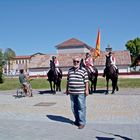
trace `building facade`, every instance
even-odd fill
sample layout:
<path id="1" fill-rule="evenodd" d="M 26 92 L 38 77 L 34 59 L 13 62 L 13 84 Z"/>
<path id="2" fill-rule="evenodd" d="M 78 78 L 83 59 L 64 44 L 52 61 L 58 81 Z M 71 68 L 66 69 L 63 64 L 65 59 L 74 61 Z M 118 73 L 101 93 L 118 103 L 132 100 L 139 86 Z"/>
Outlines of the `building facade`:
<path id="1" fill-rule="evenodd" d="M 6 65 L 5 65 L 4 69 L 4 73 L 7 75 L 18 75 L 19 74 L 19 70 L 22 69 L 24 69 L 27 73 L 28 71 L 28 70 L 30 62 L 31 56 L 17 56 L 15 57 L 10 59 L 10 63 L 9 61 L 10 66 Z"/>
<path id="2" fill-rule="evenodd" d="M 73 66 L 72 59 L 73 58 L 77 56 L 84 59 L 87 52 L 90 52 L 91 49 L 95 49 L 77 39 L 76 39 L 73 38 L 63 42 L 56 46 L 57 50 L 57 54 L 55 54 L 59 62 L 60 66 L 59 66 L 62 70 L 63 71 L 63 75 L 66 75 L 70 67 Z M 34 56 L 34 58 L 31 58 L 31 61 L 29 69 L 30 73 L 30 75 L 34 76 L 37 75 L 41 75 L 44 73 L 45 73 L 44 77 L 45 76 L 49 69 L 50 65 L 49 66 L 51 58 L 54 54 L 46 54 L 42 55 Z M 113 51 L 114 54 L 116 58 L 116 65 L 117 65 L 119 69 L 119 73 L 130 73 L 130 69 L 131 61 L 130 52 L 125 50 L 123 51 Z M 108 46 L 105 51 L 101 51 L 101 55 L 95 60 L 94 65 L 98 70 L 99 74 L 102 74 L 104 70 L 105 66 L 106 56 L 110 50 L 111 52 L 112 50 L 113 49 L 109 46 Z M 36 59 L 41 61 L 38 61 L 36 64 Z"/>
<path id="3" fill-rule="evenodd" d="M 66 75 L 70 67 L 73 66 L 72 59 L 73 58 L 76 56 L 77 56 L 84 59 L 87 52 L 90 52 L 91 49 L 95 49 L 94 48 L 79 40 L 74 38 L 72 38 L 60 44 L 55 46 L 57 50 L 57 53 L 55 54 L 47 54 L 37 53 L 27 57 L 21 56 L 23 57 L 19 56 L 15 57 L 14 62 L 13 69 L 17 69 L 23 68 L 28 72 L 30 76 L 47 76 L 47 73 L 50 67 L 50 61 L 52 58 L 52 56 L 56 56 L 59 62 L 60 66 L 59 66 L 62 70 L 63 71 L 63 75 Z M 105 67 L 106 56 L 108 53 L 108 51 L 113 51 L 114 55 L 115 55 L 116 59 L 116 65 L 117 65 L 119 69 L 119 73 L 130 73 L 130 69 L 131 61 L 130 52 L 125 50 L 123 51 L 114 51 L 112 50 L 111 46 L 107 47 L 105 51 L 101 51 L 101 55 L 94 61 L 94 65 L 98 70 L 99 74 L 102 74 Z"/>

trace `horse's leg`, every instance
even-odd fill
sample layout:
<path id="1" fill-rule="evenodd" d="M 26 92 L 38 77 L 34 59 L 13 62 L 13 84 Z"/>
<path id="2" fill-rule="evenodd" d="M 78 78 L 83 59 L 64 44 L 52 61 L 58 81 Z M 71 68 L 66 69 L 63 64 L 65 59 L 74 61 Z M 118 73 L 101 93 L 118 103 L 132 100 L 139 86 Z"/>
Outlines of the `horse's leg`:
<path id="1" fill-rule="evenodd" d="M 96 92 L 97 81 L 97 77 L 95 77 L 94 84 L 94 92 Z"/>
<path id="2" fill-rule="evenodd" d="M 118 84 L 118 76 L 116 79 L 116 91 L 119 91 Z"/>
<path id="3" fill-rule="evenodd" d="M 117 84 L 118 78 L 119 77 L 115 77 L 114 82 L 113 89 L 115 93 L 115 89 L 117 92 L 119 89 Z"/>
<path id="4" fill-rule="evenodd" d="M 58 91 L 58 89 L 59 85 L 57 84 L 59 84 L 57 80 L 56 87 L 56 91 Z"/>
<path id="5" fill-rule="evenodd" d="M 116 80 L 115 79 L 111 79 L 112 81 L 112 93 L 110 94 L 114 94 L 115 93 L 116 85 Z"/>
<path id="6" fill-rule="evenodd" d="M 56 85 L 56 91 L 58 91 L 58 85 Z"/>
<path id="7" fill-rule="evenodd" d="M 119 91 L 119 88 L 117 84 L 116 87 L 116 91 Z"/>
<path id="8" fill-rule="evenodd" d="M 56 88 L 56 83 L 54 81 L 53 84 L 54 82 L 53 87 L 54 91 L 53 89 L 54 95 L 56 93 L 55 86 Z"/>
<path id="9" fill-rule="evenodd" d="M 91 81 L 90 92 L 88 93 L 92 94 L 93 92 L 93 81 Z"/>
<path id="10" fill-rule="evenodd" d="M 118 77 L 114 77 L 116 78 L 112 79 L 112 94 L 116 93 L 115 92 L 115 90 L 118 91 L 119 90 L 118 87 L 117 83 L 118 79 Z"/>
<path id="11" fill-rule="evenodd" d="M 51 92 L 53 92 L 52 85 L 52 81 L 49 81 L 51 89 Z"/>
<path id="12" fill-rule="evenodd" d="M 58 82 L 58 88 L 60 92 L 61 90 L 61 81 Z"/>
<path id="13" fill-rule="evenodd" d="M 107 89 L 106 94 L 108 94 L 109 86 L 109 79 L 107 77 L 106 80 L 107 84 L 106 85 Z"/>
<path id="14" fill-rule="evenodd" d="M 56 91 L 61 91 L 61 87 L 60 86 L 61 81 L 62 80 L 58 79 L 56 85 Z"/>
<path id="15" fill-rule="evenodd" d="M 61 83 L 60 81 L 59 90 L 60 92 L 61 90 Z"/>
<path id="16" fill-rule="evenodd" d="M 91 84 L 90 86 L 91 82 L 88 86 L 89 94 L 91 94 Z"/>

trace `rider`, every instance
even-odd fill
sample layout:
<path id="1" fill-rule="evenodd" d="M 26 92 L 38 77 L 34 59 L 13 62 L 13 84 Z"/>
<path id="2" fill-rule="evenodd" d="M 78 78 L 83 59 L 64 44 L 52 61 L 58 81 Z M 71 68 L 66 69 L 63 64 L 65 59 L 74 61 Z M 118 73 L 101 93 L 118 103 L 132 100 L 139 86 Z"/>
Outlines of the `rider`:
<path id="1" fill-rule="evenodd" d="M 115 69 L 118 74 L 118 69 L 116 65 L 116 59 L 112 52 L 109 52 L 107 56 L 108 57 L 110 57 L 111 64 Z M 106 69 L 106 67 L 104 71 L 103 77 L 105 77 Z"/>
<path id="2" fill-rule="evenodd" d="M 32 95 L 32 93 L 30 93 L 28 79 L 29 79 L 25 73 L 24 75 L 24 70 L 22 69 L 20 69 L 19 80 L 19 81 L 23 87 L 23 89 L 26 95 L 27 95 L 28 91 L 29 93 L 30 98 Z"/>
<path id="3" fill-rule="evenodd" d="M 86 57 L 84 61 L 84 65 L 89 69 L 89 72 L 93 74 L 94 73 L 95 73 L 94 69 L 93 68 L 93 60 L 90 54 L 88 53 L 86 53 Z"/>
<path id="4" fill-rule="evenodd" d="M 59 74 L 60 72 L 59 68 L 57 67 L 59 67 L 59 63 L 58 59 L 54 56 L 52 56 L 52 61 L 55 65 L 56 73 Z"/>

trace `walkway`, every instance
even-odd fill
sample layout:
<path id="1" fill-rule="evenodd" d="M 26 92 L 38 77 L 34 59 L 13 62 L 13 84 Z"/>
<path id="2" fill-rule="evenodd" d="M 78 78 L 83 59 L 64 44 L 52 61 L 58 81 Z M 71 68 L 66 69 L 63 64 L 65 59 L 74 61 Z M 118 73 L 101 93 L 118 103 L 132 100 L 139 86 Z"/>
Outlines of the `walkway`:
<path id="1" fill-rule="evenodd" d="M 104 95 L 103 90 L 98 90 L 98 93 L 96 93 L 87 97 L 87 124 L 84 129 L 80 130 L 75 126 L 71 125 L 73 119 L 73 115 L 71 111 L 70 104 L 69 96 L 59 93 L 55 95 L 50 94 L 49 91 L 43 90 L 34 90 L 34 97 L 28 97 L 16 98 L 12 95 L 15 95 L 15 91 L 0 91 L 0 140 L 60 140 L 58 139 L 67 140 L 139 140 L 140 138 L 140 88 L 138 89 L 120 89 L 120 91 L 113 95 Z"/>

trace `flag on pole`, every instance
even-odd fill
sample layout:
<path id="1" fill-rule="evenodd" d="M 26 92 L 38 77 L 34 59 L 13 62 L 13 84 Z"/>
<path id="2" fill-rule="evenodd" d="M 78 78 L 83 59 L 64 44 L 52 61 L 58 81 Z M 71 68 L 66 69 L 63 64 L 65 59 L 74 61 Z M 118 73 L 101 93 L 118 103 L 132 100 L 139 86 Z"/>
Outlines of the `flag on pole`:
<path id="1" fill-rule="evenodd" d="M 98 30 L 98 34 L 96 42 L 95 55 L 95 60 L 99 55 L 100 57 L 100 30 Z"/>
<path id="2" fill-rule="evenodd" d="M 100 30 L 98 30 L 98 33 L 96 43 L 96 48 L 93 50 L 91 50 L 92 54 L 93 61 L 94 60 L 98 57 L 100 56 Z"/>

